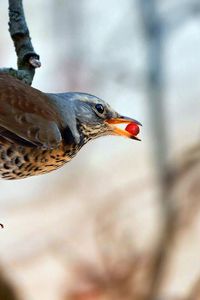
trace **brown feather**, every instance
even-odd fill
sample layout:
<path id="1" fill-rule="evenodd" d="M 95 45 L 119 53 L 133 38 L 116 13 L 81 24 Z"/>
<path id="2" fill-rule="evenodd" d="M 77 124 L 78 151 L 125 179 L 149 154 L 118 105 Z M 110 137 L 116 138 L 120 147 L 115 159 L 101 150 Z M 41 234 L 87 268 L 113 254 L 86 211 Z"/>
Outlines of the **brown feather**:
<path id="1" fill-rule="evenodd" d="M 1 131 L 0 135 L 6 138 L 9 135 L 11 141 L 13 136 L 17 136 L 35 145 L 41 146 L 45 148 L 53 148 L 58 146 L 62 139 L 61 132 L 61 127 L 58 112 L 48 96 L 44 93 L 34 88 L 7 74 L 0 74 L 0 126 L 7 131 Z M 4 135 L 5 132 L 9 133 L 9 130 L 11 134 Z M 16 141 L 16 137 L 13 141 Z"/>
<path id="2" fill-rule="evenodd" d="M 17 79 L 12 76 L 5 74 L 0 74 L 0 113 L 3 114 L 4 112 L 4 101 L 12 107 L 17 109 L 23 112 L 32 113 L 36 114 L 50 121 L 58 121 L 58 117 L 56 112 L 53 106 L 50 102 L 48 97 L 42 92 L 28 85 Z"/>

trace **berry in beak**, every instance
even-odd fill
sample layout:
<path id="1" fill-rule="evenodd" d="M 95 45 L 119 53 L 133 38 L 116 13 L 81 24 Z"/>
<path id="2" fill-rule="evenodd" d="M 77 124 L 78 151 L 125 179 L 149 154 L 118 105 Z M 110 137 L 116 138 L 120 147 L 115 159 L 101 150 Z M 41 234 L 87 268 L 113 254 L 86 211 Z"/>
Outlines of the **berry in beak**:
<path id="1" fill-rule="evenodd" d="M 106 120 L 106 123 L 111 127 L 113 135 L 118 135 L 126 137 L 132 139 L 136 140 L 141 141 L 137 136 L 138 135 L 140 131 L 139 126 L 142 126 L 142 124 L 134 119 L 127 117 L 121 116 L 119 117 L 118 117 Z M 116 126 L 122 124 L 127 124 L 127 125 L 124 130 L 120 128 Z"/>

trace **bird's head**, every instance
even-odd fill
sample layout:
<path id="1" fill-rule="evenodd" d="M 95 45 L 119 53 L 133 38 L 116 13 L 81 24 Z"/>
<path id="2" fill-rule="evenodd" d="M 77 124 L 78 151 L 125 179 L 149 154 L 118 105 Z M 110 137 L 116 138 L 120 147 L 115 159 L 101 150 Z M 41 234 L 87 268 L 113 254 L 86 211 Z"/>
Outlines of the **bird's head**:
<path id="1" fill-rule="evenodd" d="M 88 94 L 80 93 L 73 93 L 73 107 L 77 124 L 77 128 L 81 136 L 85 137 L 85 141 L 92 139 L 105 135 L 117 135 L 126 137 L 131 139 L 140 140 L 135 135 L 119 127 L 120 124 L 126 124 L 133 123 L 138 125 L 142 125 L 134 119 L 127 117 L 121 115 L 111 108 L 109 104 L 102 100 L 94 96 Z"/>

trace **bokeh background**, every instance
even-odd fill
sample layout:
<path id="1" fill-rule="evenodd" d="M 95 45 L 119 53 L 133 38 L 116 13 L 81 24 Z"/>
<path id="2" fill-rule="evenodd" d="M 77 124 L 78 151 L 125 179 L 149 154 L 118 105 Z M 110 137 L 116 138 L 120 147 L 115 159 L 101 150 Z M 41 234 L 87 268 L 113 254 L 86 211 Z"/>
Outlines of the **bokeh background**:
<path id="1" fill-rule="evenodd" d="M 6 227 L 0 231 L 0 300 L 100 300 L 137 299 L 193 300 L 200 299 L 200 121 L 200 3 L 194 0 L 78 0 L 35 0 L 24 2 L 24 8 L 34 47 L 41 57 L 42 67 L 37 70 L 32 86 L 47 92 L 82 91 L 97 95 L 108 102 L 121 113 L 135 118 L 142 122 L 141 143 L 117 137 L 104 137 L 86 145 L 72 162 L 50 174 L 17 181 L 0 181 L 0 221 Z M 13 45 L 8 32 L 8 18 L 7 1 L 0 1 L 0 22 L 1 26 L 0 43 L 0 67 L 17 66 Z"/>

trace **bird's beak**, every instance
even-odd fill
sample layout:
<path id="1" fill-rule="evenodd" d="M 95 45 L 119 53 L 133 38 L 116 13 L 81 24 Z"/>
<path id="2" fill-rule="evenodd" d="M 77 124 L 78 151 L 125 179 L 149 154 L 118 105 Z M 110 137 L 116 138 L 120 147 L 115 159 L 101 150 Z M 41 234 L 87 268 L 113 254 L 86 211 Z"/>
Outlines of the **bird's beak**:
<path id="1" fill-rule="evenodd" d="M 114 135 L 118 135 L 130 138 L 136 140 L 141 141 L 137 136 L 132 134 L 126 130 L 122 129 L 118 127 L 117 126 L 117 125 L 124 124 L 128 124 L 133 123 L 139 126 L 142 126 L 142 124 L 136 120 L 128 117 L 123 116 L 119 116 L 119 117 L 108 119 L 107 118 L 106 122 L 111 128 L 112 132 Z"/>

